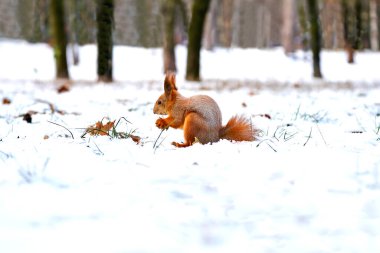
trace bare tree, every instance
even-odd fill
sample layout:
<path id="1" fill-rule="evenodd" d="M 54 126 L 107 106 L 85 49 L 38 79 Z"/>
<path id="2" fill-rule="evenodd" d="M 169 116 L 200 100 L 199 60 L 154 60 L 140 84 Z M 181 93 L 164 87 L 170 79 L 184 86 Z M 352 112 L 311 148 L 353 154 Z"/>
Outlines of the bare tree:
<path id="1" fill-rule="evenodd" d="M 97 0 L 97 44 L 98 51 L 97 66 L 98 80 L 104 82 L 112 82 L 113 78 L 112 72 L 113 70 L 113 63 L 112 65 L 113 57 L 113 42 L 112 37 L 113 19 L 114 5 L 113 0 Z"/>
<path id="2" fill-rule="evenodd" d="M 300 39 L 299 44 L 302 50 L 307 51 L 309 47 L 309 27 L 306 13 L 305 2 L 304 0 L 297 0 L 297 10 L 300 34 Z"/>
<path id="3" fill-rule="evenodd" d="M 295 7 L 295 0 L 284 0 L 283 3 L 283 15 L 282 36 L 282 44 L 284 48 L 285 53 L 288 54 L 294 51 L 294 45 L 293 41 L 294 37 L 294 27 Z"/>
<path id="4" fill-rule="evenodd" d="M 352 13 L 351 9 L 349 5 L 349 0 L 341 0 L 343 23 L 343 30 L 345 43 L 344 47 L 347 52 L 347 62 L 350 63 L 354 63 L 354 52 L 352 34 L 353 20 L 351 13 Z"/>
<path id="5" fill-rule="evenodd" d="M 56 66 L 56 78 L 69 78 L 67 59 L 66 53 L 67 43 L 67 39 L 65 31 L 64 12 L 64 0 L 52 0 L 50 4 L 49 17 L 51 33 L 52 42 L 54 49 L 54 54 Z"/>
<path id="6" fill-rule="evenodd" d="M 162 14 L 164 23 L 164 40 L 163 47 L 164 73 L 171 71 L 176 72 L 177 68 L 176 69 L 175 48 L 175 39 L 174 35 L 175 17 L 175 10 L 176 0 L 166 0 L 162 2 L 161 10 Z"/>
<path id="7" fill-rule="evenodd" d="M 375 51 L 378 51 L 379 49 L 379 44 L 378 35 L 379 37 L 378 28 L 378 18 L 377 11 L 378 5 L 377 0 L 370 0 L 370 37 L 371 49 Z"/>
<path id="8" fill-rule="evenodd" d="M 363 47 L 363 42 L 363 18 L 362 20 L 363 5 L 362 0 L 341 0 L 342 10 L 344 32 L 345 48 L 347 52 L 348 57 L 347 59 L 348 63 L 354 63 L 354 59 L 355 51 Z"/>
<path id="9" fill-rule="evenodd" d="M 230 47 L 232 43 L 232 32 L 233 28 L 232 26 L 233 8 L 234 0 L 222 0 L 221 10 L 220 21 L 221 26 L 220 37 L 220 44 L 225 47 Z"/>
<path id="10" fill-rule="evenodd" d="M 234 46 L 239 46 L 240 44 L 241 39 L 240 38 L 240 34 L 242 29 L 241 20 L 241 12 L 242 0 L 234 0 L 232 6 L 233 6 L 232 19 L 232 23 L 233 29 L 231 29 L 232 34 L 231 37 L 231 45 Z"/>
<path id="11" fill-rule="evenodd" d="M 323 0 L 323 9 L 321 12 L 321 22 L 323 29 L 322 28 L 323 40 L 323 44 L 325 48 L 333 49 L 342 48 L 344 47 L 343 28 L 343 24 L 341 12 L 341 5 L 339 1 L 333 0 Z"/>
<path id="12" fill-rule="evenodd" d="M 356 25 L 355 30 L 356 34 L 355 35 L 354 46 L 355 50 L 357 50 L 362 47 L 363 31 L 364 26 L 363 23 L 363 12 L 362 14 L 363 9 L 363 5 L 362 0 L 356 0 L 355 3 L 355 19 Z"/>
<path id="13" fill-rule="evenodd" d="M 210 0 L 194 0 L 192 7 L 192 15 L 190 24 L 189 29 L 189 37 L 188 35 L 189 41 L 188 46 L 187 59 L 186 80 L 196 81 L 200 81 L 200 54 L 202 38 L 204 28 L 204 24 L 207 12 L 210 4 Z"/>
<path id="14" fill-rule="evenodd" d="M 175 30 L 177 19 L 175 18 L 180 16 L 182 20 L 185 27 L 187 26 L 187 21 L 186 8 L 184 3 L 180 0 L 164 0 L 161 4 L 161 13 L 163 17 L 164 28 L 163 45 L 164 74 L 170 71 L 176 72 L 177 69 L 176 64 L 175 50 L 176 40 L 176 34 Z"/>
<path id="15" fill-rule="evenodd" d="M 218 8 L 220 0 L 211 0 L 209 11 L 209 14 L 207 15 L 205 24 L 204 41 L 205 45 L 203 46 L 208 50 L 212 50 L 216 44 L 218 35 L 217 34 L 217 24 Z"/>
<path id="16" fill-rule="evenodd" d="M 319 24 L 319 11 L 318 0 L 307 0 L 307 5 L 310 27 L 310 43 L 313 55 L 313 76 L 317 78 L 322 78 L 322 75 L 320 67 L 320 62 L 321 40 L 322 42 L 321 34 L 321 30 Z"/>

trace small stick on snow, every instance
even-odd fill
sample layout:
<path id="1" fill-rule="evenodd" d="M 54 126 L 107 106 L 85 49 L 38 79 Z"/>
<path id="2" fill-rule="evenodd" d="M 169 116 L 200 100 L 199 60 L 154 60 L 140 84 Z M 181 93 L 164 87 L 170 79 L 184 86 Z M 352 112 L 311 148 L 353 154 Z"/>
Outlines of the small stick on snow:
<path id="1" fill-rule="evenodd" d="M 327 143 L 319 127 L 317 123 L 316 124 L 317 128 L 325 144 L 326 146 L 327 144 Z"/>
<path id="2" fill-rule="evenodd" d="M 306 145 L 310 139 L 311 138 L 312 130 L 314 128 L 311 127 L 309 135 L 306 141 L 303 146 L 307 146 Z"/>
<path id="3" fill-rule="evenodd" d="M 153 148 L 154 150 L 156 147 L 156 145 L 158 140 L 162 134 L 164 130 L 168 130 L 166 129 L 162 129 L 159 135 L 154 143 Z"/>
<path id="4" fill-rule="evenodd" d="M 67 130 L 71 135 L 72 139 L 74 139 L 73 133 L 67 128 L 64 126 L 54 122 L 50 121 L 47 122 L 54 124 L 63 128 Z"/>

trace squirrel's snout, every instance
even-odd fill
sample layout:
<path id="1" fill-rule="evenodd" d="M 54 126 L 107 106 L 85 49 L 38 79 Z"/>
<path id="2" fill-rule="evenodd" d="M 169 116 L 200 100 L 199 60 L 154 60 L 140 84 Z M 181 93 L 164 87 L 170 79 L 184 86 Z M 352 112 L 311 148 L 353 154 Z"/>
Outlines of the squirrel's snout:
<path id="1" fill-rule="evenodd" d="M 166 115 L 166 112 L 162 111 L 160 108 L 154 107 L 153 109 L 153 113 L 159 115 Z"/>

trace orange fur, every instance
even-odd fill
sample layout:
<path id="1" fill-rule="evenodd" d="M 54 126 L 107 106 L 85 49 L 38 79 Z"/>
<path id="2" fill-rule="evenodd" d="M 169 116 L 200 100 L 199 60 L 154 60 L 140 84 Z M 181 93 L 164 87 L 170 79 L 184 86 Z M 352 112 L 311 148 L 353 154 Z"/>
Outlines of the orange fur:
<path id="1" fill-rule="evenodd" d="M 241 116 L 235 116 L 230 119 L 226 125 L 226 126 L 222 127 L 220 131 L 220 138 L 223 139 L 239 141 L 254 141 L 257 130 L 253 128 L 252 124 L 248 121 L 248 119 Z"/>
<path id="2" fill-rule="evenodd" d="M 211 97 L 204 95 L 199 95 L 186 98 L 179 93 L 176 86 L 174 73 L 168 73 L 165 78 L 164 85 L 164 93 L 158 99 L 155 104 L 153 111 L 155 114 L 168 115 L 168 118 L 160 118 L 156 120 L 156 126 L 161 129 L 166 129 L 170 127 L 175 128 L 183 129 L 185 142 L 182 144 L 175 142 L 171 143 L 177 147 L 186 147 L 192 145 L 197 139 L 201 144 L 216 142 L 221 139 L 225 139 L 233 141 L 254 141 L 258 131 L 253 127 L 248 119 L 242 116 L 235 116 L 230 119 L 226 126 L 222 126 L 222 116 L 218 105 Z"/>

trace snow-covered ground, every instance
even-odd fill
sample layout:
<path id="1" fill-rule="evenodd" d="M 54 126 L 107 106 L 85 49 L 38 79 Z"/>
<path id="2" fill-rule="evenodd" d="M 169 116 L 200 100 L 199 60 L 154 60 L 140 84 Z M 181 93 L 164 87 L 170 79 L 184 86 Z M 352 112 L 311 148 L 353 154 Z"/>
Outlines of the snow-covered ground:
<path id="1" fill-rule="evenodd" d="M 170 145 L 171 141 L 182 141 L 182 131 L 171 129 L 162 133 L 153 125 L 158 116 L 152 113 L 153 104 L 162 91 L 162 53 L 160 49 L 146 49 L 117 46 L 114 51 L 115 84 L 96 84 L 96 50 L 94 45 L 80 47 L 80 65 L 69 67 L 73 81 L 69 92 L 58 94 L 57 89 L 63 81 L 54 81 L 54 63 L 51 49 L 45 44 L 33 45 L 18 41 L 1 41 L 0 46 L 0 99 L 8 98 L 12 103 L 0 105 L 0 252 L 192 252 L 292 252 L 341 252 L 380 253 L 380 73 L 378 69 L 380 53 L 359 52 L 356 65 L 346 65 L 344 52 L 324 52 L 322 58 L 324 81 L 312 80 L 309 55 L 297 54 L 290 58 L 285 57 L 280 49 L 265 50 L 249 49 L 219 49 L 202 52 L 202 83 L 184 82 L 186 49 L 177 47 L 178 87 L 182 95 L 205 94 L 212 96 L 220 105 L 225 123 L 235 113 L 248 115 L 262 132 L 259 140 L 251 143 L 234 143 L 223 141 L 209 145 L 196 144 L 188 148 L 178 149 Z M 85 128 L 103 119 L 121 120 L 116 129 L 142 137 L 138 145 L 131 139 L 118 139 L 105 136 L 82 136 Z M 31 125 L 21 115 L 33 110 Z"/>

